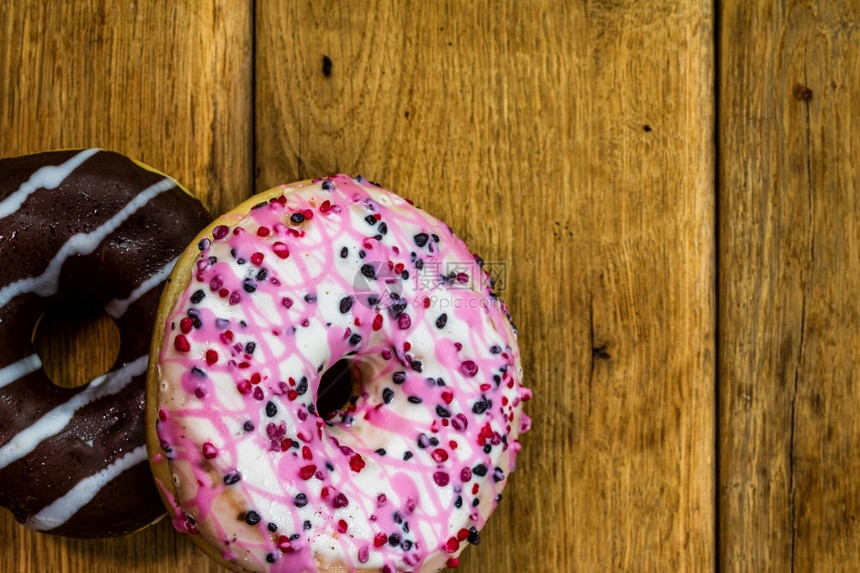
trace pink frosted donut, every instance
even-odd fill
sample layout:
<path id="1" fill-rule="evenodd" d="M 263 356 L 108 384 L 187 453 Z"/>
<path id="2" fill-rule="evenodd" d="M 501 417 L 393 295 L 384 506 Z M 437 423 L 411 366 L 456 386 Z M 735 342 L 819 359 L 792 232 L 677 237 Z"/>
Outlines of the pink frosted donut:
<path id="1" fill-rule="evenodd" d="M 276 188 L 255 197 L 212 223 L 178 262 L 164 296 L 151 359 L 148 412 L 150 456 L 156 478 L 178 529 L 190 532 L 208 553 L 234 569 L 286 571 L 436 571 L 455 564 L 463 547 L 480 542 L 479 531 L 496 506 L 520 448 L 517 437 L 531 425 L 521 407 L 531 394 L 521 383 L 522 372 L 515 331 L 482 263 L 444 224 L 398 196 L 363 179 L 338 176 Z M 328 413 L 319 401 L 334 374 L 349 362 L 357 388 L 347 403 Z"/>

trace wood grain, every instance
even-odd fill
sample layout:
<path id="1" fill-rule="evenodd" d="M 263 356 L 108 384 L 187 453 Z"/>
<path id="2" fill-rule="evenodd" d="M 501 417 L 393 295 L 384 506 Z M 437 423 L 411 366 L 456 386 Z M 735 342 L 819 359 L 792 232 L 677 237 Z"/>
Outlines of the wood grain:
<path id="1" fill-rule="evenodd" d="M 860 486 L 855 477 L 860 469 L 860 392 L 856 385 L 860 377 L 860 227 L 857 220 L 860 213 L 860 51 L 860 4 L 846 1 L 798 2 L 757 2 L 754 11 L 747 2 L 721 2 L 720 143 L 719 369 L 720 405 L 720 556 L 726 569 L 765 571 L 854 569 L 860 560 Z"/>
<path id="2" fill-rule="evenodd" d="M 715 558 L 714 465 L 714 254 L 713 42 L 712 15 L 706 3 L 685 7 L 659 2 L 529 2 L 351 3 L 347 2 L 257 3 L 256 130 L 257 190 L 283 182 L 340 171 L 362 174 L 409 197 L 447 222 L 474 249 L 506 270 L 505 292 L 519 329 L 527 380 L 537 396 L 528 409 L 535 421 L 499 509 L 482 534 L 483 544 L 464 553 L 460 568 L 469 572 L 711 569 Z"/>
<path id="3" fill-rule="evenodd" d="M 58 148 L 101 146 L 137 158 L 175 177 L 214 211 L 221 212 L 251 192 L 252 20 L 248 4 L 214 0 L 191 3 L 98 1 L 50 2 L 15 0 L 0 8 L 0 156 L 12 156 Z M 65 539 L 34 533 L 18 525 L 7 511 L 0 512 L 0 571 L 42 571 L 215 570 L 188 540 L 176 535 L 167 521 L 124 539 L 85 541 Z M 63 335 L 61 319 L 45 330 L 46 357 L 71 354 L 74 336 Z M 57 376 L 80 377 L 79 367 L 93 358 L 78 345 L 79 353 L 56 365 Z M 111 330 L 96 322 L 93 328 L 98 333 L 90 345 L 100 348 Z"/>

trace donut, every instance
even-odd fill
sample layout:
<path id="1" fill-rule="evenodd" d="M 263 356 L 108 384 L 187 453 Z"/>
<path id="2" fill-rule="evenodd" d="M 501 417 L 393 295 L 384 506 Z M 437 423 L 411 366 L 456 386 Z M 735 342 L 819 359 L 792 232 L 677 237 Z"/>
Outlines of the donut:
<path id="1" fill-rule="evenodd" d="M 252 198 L 210 225 L 181 256 L 163 296 L 151 353 L 147 413 L 148 440 L 153 471 L 176 528 L 187 533 L 211 556 L 231 569 L 258 571 L 434 571 L 457 564 L 461 550 L 480 541 L 479 531 L 498 503 L 520 447 L 518 436 L 531 426 L 522 404 L 532 395 L 521 383 L 522 371 L 515 330 L 483 264 L 446 225 L 404 199 L 364 179 L 341 175 L 278 187 Z M 357 378 L 357 391 L 330 411 L 323 410 L 321 397 L 332 388 L 331 373 L 339 370 L 349 393 L 350 370 Z"/>
<path id="2" fill-rule="evenodd" d="M 211 219 L 199 202 L 181 189 L 174 180 L 118 154 L 95 149 L 50 152 L 0 160 L 0 259 L 5 263 L 0 282 L 0 505 L 10 509 L 18 521 L 30 528 L 66 536 L 95 537 L 124 535 L 151 523 L 165 513 L 146 460 L 144 412 L 146 372 L 152 329 L 163 284 L 181 250 Z M 79 388 L 62 387 L 50 382 L 31 338 L 44 311 L 71 297 L 85 297 L 104 307 L 119 329 L 120 352 L 110 371 Z"/>

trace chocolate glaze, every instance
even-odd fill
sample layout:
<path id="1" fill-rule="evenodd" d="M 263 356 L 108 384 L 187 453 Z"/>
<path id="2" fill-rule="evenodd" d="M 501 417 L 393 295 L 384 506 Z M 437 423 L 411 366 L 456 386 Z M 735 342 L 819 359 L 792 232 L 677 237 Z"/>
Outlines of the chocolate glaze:
<path id="1" fill-rule="evenodd" d="M 88 402 L 81 400 L 90 385 L 72 389 L 55 386 L 40 367 L 19 377 L 10 366 L 36 354 L 31 338 L 40 315 L 67 297 L 85 295 L 104 305 L 127 298 L 137 289 L 146 291 L 115 318 L 120 334 L 120 352 L 111 372 L 121 371 L 125 365 L 145 364 L 163 282 L 155 284 L 150 290 L 138 289 L 152 276 L 164 271 L 210 218 L 200 203 L 178 187 L 163 184 L 165 177 L 113 152 L 71 150 L 0 160 L 0 288 L 0 373 L 6 368 L 6 383 L 0 375 L 0 505 L 10 508 L 18 521 L 51 533 L 79 537 L 122 536 L 150 523 L 164 512 L 145 458 L 99 484 L 96 495 L 62 523 L 33 519 L 59 498 L 74 498 L 76 485 L 133 452 L 140 454 L 145 443 L 144 410 L 145 368 L 118 392 Z M 159 184 L 170 188 L 142 203 L 88 254 L 72 254 L 61 266 L 56 292 L 17 292 L 15 282 L 42 275 L 70 238 L 81 233 L 95 233 L 145 191 Z M 28 441 L 35 447 L 19 460 L 10 445 L 49 412 L 71 401 L 83 401 L 69 422 Z M 84 159 L 54 188 L 39 187 L 27 195 L 20 192 L 40 168 L 68 164 L 77 157 Z"/>

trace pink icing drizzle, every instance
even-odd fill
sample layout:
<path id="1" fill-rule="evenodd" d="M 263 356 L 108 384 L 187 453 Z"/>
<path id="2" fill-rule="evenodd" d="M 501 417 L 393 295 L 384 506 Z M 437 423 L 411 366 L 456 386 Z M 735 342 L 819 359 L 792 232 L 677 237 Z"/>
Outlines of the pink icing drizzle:
<path id="1" fill-rule="evenodd" d="M 161 382 L 158 434 L 178 486 L 174 523 L 187 532 L 189 521 L 230 560 L 249 570 L 312 571 L 329 559 L 356 567 L 396 571 L 436 571 L 472 541 L 495 507 L 519 449 L 518 435 L 531 426 L 521 407 L 532 393 L 521 385 L 519 352 L 506 307 L 493 295 L 486 274 L 465 245 L 444 224 L 394 194 L 362 181 L 342 175 L 283 189 L 283 195 L 216 229 L 204 242 L 190 283 L 168 318 L 166 338 L 159 362 Z M 354 402 L 323 420 L 314 409 L 322 373 L 343 357 L 360 366 L 363 387 Z"/>

